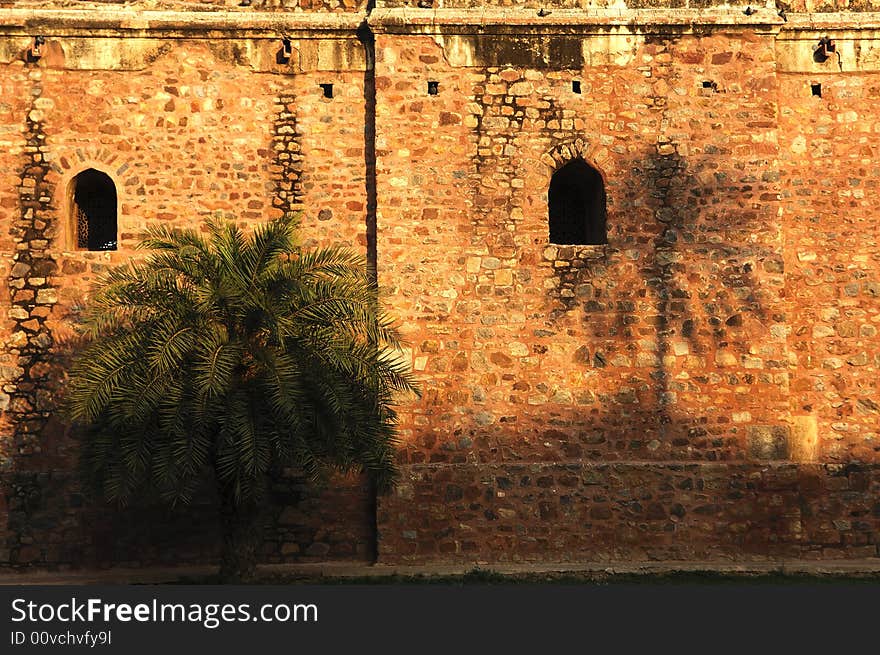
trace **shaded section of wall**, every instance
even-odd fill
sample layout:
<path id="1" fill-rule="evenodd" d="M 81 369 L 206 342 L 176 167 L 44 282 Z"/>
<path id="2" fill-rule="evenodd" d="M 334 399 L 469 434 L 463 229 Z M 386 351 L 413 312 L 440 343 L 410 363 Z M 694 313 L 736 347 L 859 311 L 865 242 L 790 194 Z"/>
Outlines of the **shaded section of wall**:
<path id="1" fill-rule="evenodd" d="M 23 151 L 19 190 L 19 215 L 9 228 L 15 247 L 8 283 L 12 304 L 8 314 L 15 322 L 8 344 L 9 352 L 17 357 L 17 376 L 5 384 L 10 399 L 7 415 L 12 421 L 12 438 L 15 457 L 11 469 L 28 469 L 31 457 L 51 462 L 61 455 L 52 442 L 60 427 L 52 416 L 55 409 L 55 395 L 64 376 L 62 362 L 58 361 L 52 349 L 55 343 L 49 320 L 53 307 L 58 301 L 56 274 L 58 267 L 50 245 L 58 230 L 52 215 L 54 190 L 51 179 L 45 128 L 45 110 L 52 102 L 43 96 L 44 87 L 40 70 L 30 69 L 28 76 L 31 83 L 27 89 L 32 103 L 25 118 L 25 145 Z"/>
<path id="2" fill-rule="evenodd" d="M 880 469 L 877 465 L 713 464 L 633 463 L 610 464 L 450 465 L 411 466 L 393 497 L 380 499 L 380 562 L 388 564 L 432 561 L 483 562 L 668 560 L 745 561 L 787 558 L 820 559 L 872 557 L 880 556 Z"/>
<path id="3" fill-rule="evenodd" d="M 365 193 L 366 198 L 365 215 L 367 247 L 367 262 L 371 277 L 375 282 L 377 274 L 378 247 L 377 240 L 377 223 L 376 136 L 376 105 L 377 101 L 375 36 L 365 20 L 358 29 L 358 38 L 363 46 L 365 54 L 364 87 L 364 155 Z"/>
<path id="4" fill-rule="evenodd" d="M 16 251 L 16 240 L 12 232 L 13 225 L 21 221 L 20 198 L 22 181 L 21 176 L 25 161 L 26 133 L 26 115 L 31 110 L 33 101 L 30 92 L 32 85 L 25 68 L 22 64 L 14 68 L 7 69 L 0 77 L 0 254 L 0 275 L 7 281 L 6 290 L 0 294 L 0 329 L 2 333 L 2 354 L 0 360 L 0 428 L 5 436 L 14 432 L 14 418 L 8 411 L 12 397 L 16 390 L 13 382 L 24 373 L 18 364 L 18 354 L 13 351 L 13 341 L 19 341 L 21 336 L 11 337 L 17 321 L 9 315 L 14 295 L 7 289 L 11 269 L 15 263 L 13 257 Z M 0 469 L 6 470 L 12 465 L 16 450 L 13 438 L 2 438 L 0 442 Z"/>
<path id="5" fill-rule="evenodd" d="M 0 503 L 5 529 L 0 530 L 0 567 L 34 567 L 58 569 L 121 566 L 177 565 L 187 563 L 214 563 L 219 561 L 220 536 L 217 505 L 207 493 L 188 506 L 176 509 L 141 503 L 120 510 L 95 503 L 82 495 L 75 475 L 68 471 L 0 473 Z M 264 540 L 259 557 L 260 562 L 275 563 L 288 561 L 367 560 L 373 547 L 372 528 L 364 519 L 370 500 L 366 480 L 357 476 L 335 476 L 326 487 L 320 489 L 294 474 L 288 474 L 273 484 L 265 506 Z"/>

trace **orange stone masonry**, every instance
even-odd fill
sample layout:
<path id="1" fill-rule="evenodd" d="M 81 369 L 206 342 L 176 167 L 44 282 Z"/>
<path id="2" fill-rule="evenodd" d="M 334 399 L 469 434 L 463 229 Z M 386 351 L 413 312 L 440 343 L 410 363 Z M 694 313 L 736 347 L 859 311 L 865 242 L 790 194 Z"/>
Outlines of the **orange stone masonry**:
<path id="1" fill-rule="evenodd" d="M 10 294 L 4 296 L 0 377 L 0 566 L 64 567 L 210 560 L 216 556 L 216 518 L 208 497 L 187 513 L 143 508 L 114 512 L 80 496 L 74 476 L 78 440 L 55 415 L 78 318 L 99 273 L 131 257 L 138 236 L 147 225 L 193 226 L 210 217 L 230 217 L 246 225 L 301 209 L 303 245 L 348 244 L 367 255 L 408 343 L 406 355 L 422 384 L 422 398 L 402 401 L 399 487 L 377 500 L 360 477 L 339 478 L 325 490 L 310 489 L 292 471 L 274 486 L 262 559 L 267 562 L 337 559 L 419 562 L 832 559 L 879 557 L 880 540 L 880 258 L 877 208 L 880 75 L 880 15 L 870 11 L 816 14 L 811 6 L 764 8 L 748 16 L 739 7 L 681 6 L 576 9 L 562 0 L 550 15 L 497 3 L 359 3 L 256 3 L 250 10 L 220 1 L 196 13 L 172 1 L 141 11 L 35 1 L 0 10 L 0 247 Z M 549 242 L 548 190 L 553 172 L 580 157 L 601 174 L 607 199 L 607 245 L 574 245 Z M 88 167 L 110 175 L 119 196 L 119 250 L 89 253 L 75 248 L 70 181 Z M 814 48 L 826 33 L 836 39 L 838 55 L 820 62 Z M 39 60 L 26 55 L 37 32 L 47 40 Z"/>

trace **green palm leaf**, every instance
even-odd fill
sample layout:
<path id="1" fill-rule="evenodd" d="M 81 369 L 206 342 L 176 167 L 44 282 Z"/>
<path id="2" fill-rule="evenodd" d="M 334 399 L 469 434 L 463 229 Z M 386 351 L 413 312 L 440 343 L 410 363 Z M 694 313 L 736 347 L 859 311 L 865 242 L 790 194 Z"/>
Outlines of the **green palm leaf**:
<path id="1" fill-rule="evenodd" d="M 82 469 L 92 488 L 121 503 L 149 486 L 170 502 L 188 502 L 199 483 L 212 477 L 241 504 L 258 498 L 272 469 L 294 465 L 316 478 L 331 470 L 363 469 L 384 485 L 395 477 L 396 397 L 418 391 L 413 376 L 400 360 L 401 340 L 393 322 L 379 308 L 378 289 L 370 280 L 364 258 L 340 247 L 302 251 L 296 245 L 294 220 L 286 218 L 259 225 L 250 234 L 231 223 L 208 222 L 206 233 L 152 226 L 139 246 L 148 253 L 145 259 L 107 272 L 95 294 L 82 329 L 89 343 L 73 366 L 67 404 L 68 416 L 86 429 Z"/>

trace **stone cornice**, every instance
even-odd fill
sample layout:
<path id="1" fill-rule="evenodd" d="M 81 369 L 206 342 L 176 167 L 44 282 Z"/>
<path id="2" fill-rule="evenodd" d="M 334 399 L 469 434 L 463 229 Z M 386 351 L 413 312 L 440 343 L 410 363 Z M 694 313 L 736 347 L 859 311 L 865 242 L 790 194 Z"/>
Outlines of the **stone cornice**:
<path id="1" fill-rule="evenodd" d="M 823 30 L 834 31 L 860 30 L 864 29 L 873 30 L 880 29 L 880 12 L 838 12 L 834 13 L 810 13 L 788 14 L 787 19 L 786 30 L 810 30 L 819 31 Z"/>
<path id="2" fill-rule="evenodd" d="M 56 37 L 66 36 L 89 37 L 118 36 L 160 38 L 204 37 L 211 38 L 234 38 L 275 37 L 279 35 L 304 36 L 353 36 L 366 15 L 359 13 L 227 11 L 193 12 L 169 11 L 137 11 L 129 9 L 102 9 L 98 10 L 76 9 L 0 9 L 0 34 L 31 35 L 38 30 Z"/>
<path id="3" fill-rule="evenodd" d="M 651 34 L 700 32 L 710 30 L 749 30 L 764 33 L 781 33 L 793 39 L 798 32 L 880 31 L 880 12 L 809 14 L 788 14 L 785 21 L 772 9 L 762 8 L 747 17 L 740 8 L 682 9 L 629 9 L 553 10 L 546 16 L 538 16 L 536 10 L 529 8 L 429 9 L 402 8 L 376 9 L 371 14 L 292 11 L 269 12 L 238 10 L 192 12 L 178 11 L 143 11 L 115 7 L 95 9 L 68 9 L 16 8 L 0 9 L 0 35 L 27 36 L 40 32 L 57 37 L 70 37 L 213 38 L 274 38 L 281 34 L 299 37 L 352 37 L 365 19 L 376 33 L 403 34 L 590 34 L 621 32 Z"/>
<path id="4" fill-rule="evenodd" d="M 596 9 L 582 10 L 554 9 L 541 17 L 533 7 L 497 8 L 489 7 L 476 9 L 419 9 L 409 8 L 377 9 L 370 14 L 369 23 L 375 32 L 396 33 L 455 33 L 468 34 L 491 33 L 539 33 L 576 34 L 603 33 L 616 30 L 644 33 L 684 32 L 692 30 L 720 28 L 747 29 L 765 32 L 778 30 L 785 22 L 775 11 L 764 8 L 747 17 L 741 9 L 652 9 L 640 10 L 618 9 Z"/>

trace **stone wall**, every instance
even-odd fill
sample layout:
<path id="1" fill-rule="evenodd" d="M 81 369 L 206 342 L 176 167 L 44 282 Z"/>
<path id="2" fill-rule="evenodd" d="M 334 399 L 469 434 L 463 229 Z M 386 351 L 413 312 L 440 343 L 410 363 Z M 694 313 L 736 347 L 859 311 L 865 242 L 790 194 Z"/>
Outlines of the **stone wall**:
<path id="1" fill-rule="evenodd" d="M 461 69 L 445 65 L 444 51 L 429 37 L 379 38 L 378 88 L 393 81 L 393 92 L 379 93 L 379 232 L 381 281 L 395 287 L 395 306 L 406 319 L 416 370 L 428 377 L 425 399 L 412 413 L 407 462 L 557 461 L 571 459 L 742 459 L 748 450 L 751 428 L 786 424 L 788 408 L 782 257 L 772 40 L 720 37 L 646 42 L 624 65 L 598 64 L 576 70 L 539 69 L 500 60 L 490 66 Z M 583 156 L 603 173 L 608 197 L 608 246 L 559 246 L 548 243 L 546 197 L 552 171 L 574 156 Z M 438 78 L 440 95 L 428 97 L 425 79 Z M 582 94 L 572 93 L 572 79 L 582 80 Z"/>
<path id="2" fill-rule="evenodd" d="M 857 557 L 878 555 L 876 365 L 874 278 L 878 271 L 870 195 L 873 122 L 866 100 L 874 73 L 871 38 L 840 37 L 842 60 L 815 61 L 816 32 L 789 35 L 733 25 L 703 34 L 669 25 L 622 37 L 588 25 L 586 39 L 506 28 L 482 37 L 453 20 L 412 30 L 393 22 L 377 41 L 379 100 L 379 271 L 411 338 L 413 367 L 425 377 L 426 394 L 405 416 L 405 484 L 379 505 L 380 557 L 383 561 L 593 559 L 674 558 Z M 608 197 L 608 246 L 571 246 L 548 244 L 547 191 L 553 170 L 580 155 L 604 175 Z M 813 462 L 859 463 L 854 486 L 839 469 Z M 426 79 L 439 80 L 439 96 L 426 96 Z M 823 83 L 822 99 L 813 96 L 811 83 Z M 808 272 L 815 261 L 828 262 L 821 272 Z"/>
<path id="3" fill-rule="evenodd" d="M 124 4 L 125 9 L 139 12 L 157 10 L 201 13 L 222 11 L 227 12 L 240 12 L 245 18 L 247 13 L 258 12 L 276 12 L 297 11 L 346 13 L 365 9 L 366 0 L 167 0 L 5 0 L 0 3 L 0 7 L 29 8 L 62 9 L 86 12 L 105 11 Z"/>
<path id="4" fill-rule="evenodd" d="M 792 363 L 791 413 L 819 434 L 817 458 L 823 461 L 880 461 L 878 370 L 880 363 L 880 302 L 880 253 L 874 196 L 880 182 L 880 171 L 874 159 L 880 150 L 880 135 L 873 115 L 875 98 L 880 91 L 880 75 L 876 71 L 845 75 L 824 74 L 809 76 L 781 75 L 781 96 L 789 99 L 780 111 L 780 149 L 783 156 L 786 254 L 786 294 L 789 304 L 789 339 Z M 821 96 L 812 95 L 815 84 L 821 85 Z"/>
<path id="5" fill-rule="evenodd" d="M 533 16 L 502 8 L 482 10 L 480 30 L 467 10 L 401 9 L 382 3 L 369 14 L 264 13 L 262 5 L 230 12 L 148 12 L 133 22 L 126 11 L 47 13 L 43 19 L 0 11 L 0 246 L 9 292 L 1 300 L 0 564 L 17 566 L 134 565 L 215 558 L 216 519 L 209 496 L 189 513 L 142 507 L 118 514 L 81 497 L 75 480 L 76 438 L 55 416 L 79 314 L 99 273 L 131 257 L 139 233 L 149 224 L 194 225 L 210 217 L 233 217 L 245 225 L 302 208 L 304 245 L 346 244 L 368 254 L 410 346 L 407 352 L 424 394 L 401 407 L 401 486 L 377 502 L 362 479 L 337 480 L 321 493 L 294 477 L 277 484 L 268 507 L 264 561 L 340 558 L 392 562 L 875 557 L 880 539 L 877 369 L 880 365 L 877 230 L 872 198 L 877 185 L 875 104 L 880 87 L 880 19 L 780 15 L 765 6 L 752 18 L 738 9 L 627 9 Z M 547 193 L 553 172 L 579 156 L 601 173 L 607 197 L 608 244 L 585 246 L 549 243 Z M 72 177 L 88 167 L 108 173 L 119 193 L 119 251 L 83 252 L 73 246 L 69 188 Z M 40 61 L 27 61 L 27 49 L 40 19 L 48 40 Z M 817 61 L 815 45 L 830 32 L 842 56 Z M 375 59 L 361 22 L 365 17 L 375 35 Z"/>
<path id="6" fill-rule="evenodd" d="M 103 568 L 114 566 L 137 567 L 155 565 L 209 564 L 219 561 L 220 534 L 217 502 L 207 490 L 188 506 L 171 509 L 143 501 L 123 509 L 106 506 L 81 494 L 75 473 L 69 467 L 41 468 L 31 466 L 30 470 L 0 473 L 0 508 L 4 520 L 0 524 L 0 567 L 49 567 L 54 569 Z M 318 489 L 293 473 L 274 483 L 267 498 L 263 518 L 264 541 L 259 558 L 264 562 L 347 560 L 370 561 L 374 556 L 374 528 L 370 518 L 373 503 L 366 481 L 355 476 L 332 478 L 327 486 Z"/>
<path id="7" fill-rule="evenodd" d="M 218 530 L 215 504 L 208 495 L 191 509 L 172 512 L 145 505 L 116 512 L 80 495 L 76 478 L 77 440 L 56 417 L 70 352 L 77 347 L 75 325 L 96 280 L 107 268 L 139 255 L 133 249 L 147 225 L 195 226 L 210 218 L 232 218 L 246 226 L 292 211 L 302 211 L 302 245 L 340 245 L 366 252 L 365 208 L 363 50 L 352 30 L 320 40 L 293 39 L 291 61 L 278 61 L 281 38 L 243 39 L 136 40 L 48 37 L 41 60 L 28 62 L 19 56 L 28 40 L 6 41 L 0 49 L 13 54 L 2 65 L 0 115 L 2 182 L 0 212 L 3 270 L 9 291 L 3 295 L 3 359 L 0 363 L 3 408 L 2 467 L 0 471 L 0 564 L 5 565 L 92 566 L 209 561 L 216 556 Z M 364 479 L 334 479 L 326 489 L 312 489 L 295 477 L 275 485 L 268 506 L 264 562 L 291 559 L 371 559 L 374 548 L 373 501 Z M 89 167 L 108 174 L 116 186 L 119 209 L 119 249 L 92 253 L 77 249 L 71 207 L 71 181 Z M 333 83 L 333 97 L 327 99 L 320 84 Z"/>
<path id="8" fill-rule="evenodd" d="M 596 562 L 662 560 L 703 561 L 749 561 L 797 559 L 876 558 L 880 524 L 880 467 L 864 465 L 709 463 L 625 463 L 601 464 L 571 462 L 498 464 L 463 466 L 417 465 L 410 467 L 408 480 L 397 489 L 397 501 L 382 504 L 379 515 L 381 529 L 380 560 L 387 562 L 462 561 L 478 562 L 591 561 Z"/>

